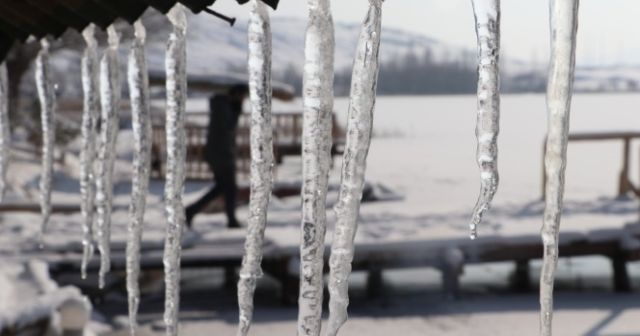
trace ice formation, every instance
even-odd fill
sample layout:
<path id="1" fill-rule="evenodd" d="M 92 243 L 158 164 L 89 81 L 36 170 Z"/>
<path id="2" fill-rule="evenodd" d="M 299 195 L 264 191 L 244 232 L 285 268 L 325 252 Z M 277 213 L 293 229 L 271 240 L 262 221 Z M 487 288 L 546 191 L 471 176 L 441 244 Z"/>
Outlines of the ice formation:
<path id="1" fill-rule="evenodd" d="M 328 326 L 327 335 L 335 336 L 347 319 L 348 293 L 348 281 L 351 270 L 351 265 L 354 255 L 354 241 L 357 228 L 357 220 L 364 182 L 365 168 L 371 137 L 379 64 L 378 56 L 380 43 L 382 0 L 369 0 L 370 6 L 368 13 L 361 30 L 353 68 L 350 99 L 346 135 L 346 143 L 343 158 L 341 183 L 338 202 L 335 208 L 337 218 L 330 258 L 329 294 L 330 293 Z"/>
<path id="2" fill-rule="evenodd" d="M 165 306 L 164 319 L 167 335 L 178 336 L 178 321 L 180 281 L 180 264 L 182 231 L 184 228 L 185 216 L 182 198 L 184 190 L 186 147 L 184 124 L 187 83 L 186 78 L 186 41 L 187 19 L 182 5 L 177 4 L 168 12 L 168 17 L 174 27 L 168 41 L 165 64 L 166 70 L 166 90 L 167 94 L 166 131 L 167 155 L 165 193 L 165 205 L 167 224 L 164 252 L 165 284 Z"/>
<path id="3" fill-rule="evenodd" d="M 247 221 L 247 234 L 245 244 L 245 252 L 240 270 L 238 286 L 239 320 L 238 336 L 247 335 L 250 327 L 253 313 L 253 296 L 257 281 L 262 275 L 261 265 L 263 241 L 267 218 L 267 208 L 272 188 L 273 142 L 271 119 L 271 100 L 272 96 L 271 79 L 271 30 L 269 16 L 265 4 L 259 0 L 251 0 L 248 31 L 248 42 L 249 46 L 248 67 L 251 108 L 251 120 L 250 143 L 251 161 L 249 217 Z"/>
<path id="4" fill-rule="evenodd" d="M 80 181 L 81 203 L 83 238 L 82 242 L 83 248 L 83 256 L 81 268 L 82 279 L 86 278 L 87 265 L 94 252 L 93 226 L 95 199 L 95 179 L 94 172 L 96 152 L 96 143 L 97 123 L 99 116 L 98 75 L 99 67 L 97 51 L 97 42 L 95 38 L 95 27 L 92 23 L 82 33 L 87 45 L 82 59 L 81 70 L 83 93 L 83 113 L 81 125 L 81 132 L 82 142 L 80 156 Z"/>
<path id="5" fill-rule="evenodd" d="M 103 289 L 106 274 L 110 271 L 110 234 L 113 188 L 113 172 L 115 160 L 116 143 L 119 126 L 119 106 L 121 93 L 118 56 L 119 37 L 113 25 L 107 28 L 109 46 L 104 52 L 100 65 L 100 78 L 99 83 L 101 106 L 100 129 L 98 156 L 98 164 L 96 172 L 97 238 L 101 259 L 99 275 L 99 287 Z"/>
<path id="6" fill-rule="evenodd" d="M 477 162 L 480 169 L 481 183 L 480 193 L 470 221 L 470 237 L 474 240 L 477 236 L 477 227 L 481 222 L 484 212 L 488 210 L 498 187 L 499 179 L 497 162 L 498 154 L 498 148 L 497 144 L 499 129 L 500 106 L 499 91 L 499 64 L 500 42 L 500 0 L 472 0 L 476 28 L 478 51 L 477 125 L 476 129 L 477 145 Z"/>
<path id="7" fill-rule="evenodd" d="M 3 200 L 7 187 L 6 177 L 10 154 L 9 148 L 10 144 L 9 109 L 9 101 L 8 78 L 6 63 L 2 62 L 0 65 L 0 203 Z"/>
<path id="8" fill-rule="evenodd" d="M 55 125 L 54 116 L 56 105 L 56 99 L 54 87 L 52 80 L 49 59 L 49 42 L 45 39 L 41 39 L 41 49 L 36 60 L 36 69 L 35 76 L 41 111 L 42 143 L 42 172 L 40 180 L 40 202 L 42 215 L 41 232 L 41 246 L 43 241 L 44 236 L 51 212 L 51 195 L 54 153 L 55 131 Z"/>
<path id="9" fill-rule="evenodd" d="M 540 299 L 541 309 L 540 336 L 552 336 L 553 294 L 554 280 L 558 257 L 558 241 L 564 186 L 570 110 L 575 64 L 576 37 L 577 29 L 579 0 L 550 0 L 551 38 L 551 56 L 547 89 L 548 128 L 545 158 L 546 189 L 544 219 L 541 233 L 544 251 L 540 283 Z"/>
<path id="10" fill-rule="evenodd" d="M 329 0 L 308 0 L 308 22 L 305 45 L 305 59 L 303 85 L 303 133 L 302 150 L 303 172 L 301 237 L 300 256 L 300 278 L 299 305 L 297 334 L 303 336 L 320 336 L 323 295 L 323 275 L 326 223 L 326 197 L 328 185 L 328 177 L 331 164 L 334 65 L 334 29 Z"/>
<path id="11" fill-rule="evenodd" d="M 131 204 L 126 253 L 127 285 L 131 334 L 135 335 L 136 319 L 140 298 L 140 294 L 138 282 L 140 270 L 140 245 L 142 236 L 146 201 L 146 195 L 148 191 L 150 168 L 151 140 L 152 133 L 149 100 L 149 85 L 145 53 L 145 43 L 146 31 L 141 21 L 135 21 L 134 26 L 135 37 L 129 54 L 128 67 L 128 80 L 132 117 L 132 124 L 134 139 L 134 150 Z"/>

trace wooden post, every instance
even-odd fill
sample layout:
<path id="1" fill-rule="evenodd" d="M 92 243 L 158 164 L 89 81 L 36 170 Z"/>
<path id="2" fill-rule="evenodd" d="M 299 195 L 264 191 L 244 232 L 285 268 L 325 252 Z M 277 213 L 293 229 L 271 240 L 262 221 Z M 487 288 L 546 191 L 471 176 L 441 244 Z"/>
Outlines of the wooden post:
<path id="1" fill-rule="evenodd" d="M 530 270 L 529 265 L 529 260 L 515 260 L 515 268 L 512 280 L 512 287 L 514 291 L 521 292 L 531 292 Z"/>
<path id="2" fill-rule="evenodd" d="M 442 253 L 442 262 L 440 267 L 441 269 L 443 290 L 446 298 L 453 299 L 458 299 L 460 296 L 460 280 L 459 278 L 463 271 L 465 258 L 463 253 L 458 247 L 447 247 Z"/>
<path id="3" fill-rule="evenodd" d="M 615 292 L 624 293 L 631 291 L 631 284 L 630 279 L 626 265 L 626 259 L 622 253 L 617 254 L 617 255 L 610 257 L 612 265 L 613 271 L 613 283 Z"/>
<path id="4" fill-rule="evenodd" d="M 368 271 L 367 278 L 366 289 L 367 293 L 367 297 L 371 299 L 380 297 L 384 290 L 384 281 L 383 277 L 382 270 L 378 268 L 373 268 Z"/>
<path id="5" fill-rule="evenodd" d="M 622 167 L 619 178 L 619 185 L 618 196 L 620 197 L 626 195 L 630 191 L 629 180 L 629 167 L 630 145 L 630 138 L 626 137 L 622 139 L 624 140 L 623 152 Z"/>

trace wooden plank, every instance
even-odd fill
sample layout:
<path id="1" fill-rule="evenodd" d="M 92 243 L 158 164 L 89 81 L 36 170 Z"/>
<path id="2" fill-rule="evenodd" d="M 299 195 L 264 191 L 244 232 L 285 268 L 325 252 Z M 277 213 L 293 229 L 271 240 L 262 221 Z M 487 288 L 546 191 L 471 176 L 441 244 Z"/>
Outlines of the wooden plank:
<path id="1" fill-rule="evenodd" d="M 640 138 L 640 132 L 630 131 L 624 131 L 620 132 L 574 132 L 569 135 L 569 141 L 581 141 L 604 140 L 608 140 L 631 139 Z"/>
<path id="2" fill-rule="evenodd" d="M 0 213 L 5 212 L 27 212 L 40 213 L 42 209 L 38 203 L 28 202 L 4 202 L 0 204 Z M 77 204 L 53 204 L 51 207 L 51 212 L 54 213 L 64 213 L 64 214 L 80 212 L 80 206 Z"/>

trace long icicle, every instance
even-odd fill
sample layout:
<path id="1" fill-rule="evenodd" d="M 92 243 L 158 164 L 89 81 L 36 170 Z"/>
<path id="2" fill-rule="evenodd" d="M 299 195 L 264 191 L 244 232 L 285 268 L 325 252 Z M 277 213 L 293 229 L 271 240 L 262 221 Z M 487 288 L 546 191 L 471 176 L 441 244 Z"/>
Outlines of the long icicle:
<path id="1" fill-rule="evenodd" d="M 250 190 L 249 217 L 247 223 L 247 235 L 245 243 L 245 252 L 240 270 L 238 286 L 239 324 L 237 335 L 242 336 L 247 335 L 251 324 L 253 312 L 253 297 L 257 281 L 262 275 L 261 265 L 262 255 L 262 248 L 267 218 L 267 209 L 272 188 L 273 142 L 271 119 L 271 101 L 272 97 L 271 78 L 271 30 L 269 17 L 266 6 L 261 0 L 251 0 L 248 33 L 249 54 L 248 63 L 251 109 L 250 151 L 251 155 Z"/>
<path id="2" fill-rule="evenodd" d="M 541 233 L 544 251 L 540 283 L 540 301 L 541 309 L 540 336 L 552 336 L 553 294 L 554 280 L 558 257 L 558 243 L 565 177 L 566 157 L 569 127 L 570 107 L 572 94 L 575 64 L 576 37 L 577 33 L 579 0 L 550 0 L 551 56 L 547 90 L 548 129 L 545 158 L 546 189 L 544 219 Z"/>
<path id="3" fill-rule="evenodd" d="M 106 275 L 110 270 L 110 235 L 113 189 L 113 172 L 116 156 L 116 143 L 119 126 L 119 107 L 121 95 L 118 56 L 119 37 L 113 25 L 107 28 L 109 46 L 105 51 L 100 64 L 100 87 L 101 107 L 100 132 L 96 186 L 97 224 L 97 237 L 101 258 L 99 277 L 99 287 L 104 288 Z"/>
<path id="4" fill-rule="evenodd" d="M 178 323 L 180 280 L 181 239 L 185 221 L 182 197 L 184 188 L 186 148 L 184 124 L 187 93 L 186 68 L 186 36 L 187 22 L 183 6 L 177 3 L 168 13 L 168 17 L 173 25 L 173 30 L 169 38 L 166 56 L 166 87 L 167 97 L 166 132 L 167 154 L 165 194 L 167 225 L 164 252 L 165 284 L 166 290 L 164 320 L 166 327 L 166 334 L 172 336 L 178 336 Z"/>
<path id="5" fill-rule="evenodd" d="M 498 188 L 499 178 L 497 161 L 498 157 L 498 143 L 500 109 L 499 88 L 499 64 L 500 42 L 500 0 L 472 0 L 476 28 L 478 51 L 477 123 L 476 127 L 477 147 L 477 162 L 480 169 L 481 183 L 480 193 L 470 222 L 470 239 L 477 239 L 477 227 L 480 223 L 484 213 L 488 210 Z"/>
<path id="6" fill-rule="evenodd" d="M 2 62 L 0 65 L 0 202 L 2 202 L 7 188 L 7 183 L 6 178 L 10 156 L 10 142 L 11 136 L 10 136 L 9 113 L 9 100 L 8 77 L 6 63 Z"/>
<path id="7" fill-rule="evenodd" d="M 49 60 L 49 42 L 45 39 L 41 39 L 41 45 L 42 47 L 38 55 L 36 62 L 36 81 L 41 111 L 42 141 L 42 170 L 40 182 L 40 201 L 42 216 L 40 236 L 41 247 L 51 212 L 51 196 L 55 134 L 55 126 L 54 117 L 56 105 L 56 100 L 54 88 L 52 81 Z"/>
<path id="8" fill-rule="evenodd" d="M 309 20 L 306 33 L 305 50 L 305 60 L 303 84 L 303 148 L 302 152 L 303 170 L 301 239 L 300 254 L 300 281 L 298 323 L 297 334 L 301 336 L 320 336 L 321 320 L 323 296 L 323 275 L 326 223 L 326 197 L 328 185 L 328 178 L 331 162 L 334 65 L 334 50 L 335 44 L 334 29 L 329 0 L 308 0 Z"/>
<path id="9" fill-rule="evenodd" d="M 130 204 L 130 223 L 129 223 L 126 253 L 127 285 L 131 335 L 135 335 L 135 329 L 137 325 L 137 315 L 140 298 L 139 284 L 138 284 L 140 268 L 140 247 L 143 229 L 144 217 L 149 182 L 152 128 L 149 101 L 149 85 L 145 53 L 145 45 L 146 31 L 141 21 L 135 21 L 134 26 L 135 37 L 129 54 L 128 69 L 128 80 L 131 106 L 134 141 L 134 149 L 131 206 Z"/>
<path id="10" fill-rule="evenodd" d="M 81 277 L 86 280 L 87 272 L 87 266 L 94 253 L 93 225 L 95 200 L 95 171 L 96 143 L 97 123 L 100 113 L 98 89 L 98 77 L 99 67 L 97 49 L 97 42 L 95 36 L 95 27 L 92 23 L 82 33 L 87 45 L 82 59 L 81 70 L 83 93 L 83 113 L 81 126 L 82 146 L 80 156 L 80 183 L 83 238 L 82 242 L 83 248 L 83 257 L 81 267 Z"/>
<path id="11" fill-rule="evenodd" d="M 343 157 L 341 183 L 338 202 L 335 208 L 337 218 L 332 245 L 330 260 L 329 293 L 330 293 L 328 326 L 327 335 L 335 336 L 347 319 L 348 293 L 348 282 L 351 271 L 351 265 L 354 255 L 354 241 L 357 228 L 357 221 L 364 182 L 366 162 L 371 139 L 379 65 L 378 55 L 380 43 L 382 0 L 369 0 L 370 6 L 361 30 L 353 68 L 345 150 Z"/>

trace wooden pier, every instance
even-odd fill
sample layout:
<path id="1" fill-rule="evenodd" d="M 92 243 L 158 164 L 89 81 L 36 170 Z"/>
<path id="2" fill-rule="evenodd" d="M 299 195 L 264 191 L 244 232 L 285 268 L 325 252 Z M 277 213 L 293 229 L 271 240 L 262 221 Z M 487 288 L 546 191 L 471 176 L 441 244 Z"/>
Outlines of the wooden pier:
<path id="1" fill-rule="evenodd" d="M 474 241 L 462 236 L 429 240 L 394 241 L 357 244 L 352 270 L 369 272 L 370 286 L 381 286 L 382 272 L 393 269 L 430 267 L 441 271 L 443 291 L 454 298 L 459 295 L 459 278 L 466 265 L 494 262 L 513 262 L 516 266 L 515 287 L 522 289 L 529 289 L 529 261 L 541 259 L 543 248 L 539 235 L 504 236 L 496 235 L 486 235 Z M 560 257 L 571 257 L 597 255 L 610 259 L 613 272 L 612 284 L 616 292 L 626 292 L 632 289 L 626 266 L 627 262 L 640 260 L 640 224 L 634 224 L 615 229 L 603 229 L 586 232 L 562 232 L 560 236 Z M 240 266 L 244 249 L 244 230 L 224 230 L 185 244 L 182 254 L 182 268 L 224 268 Z M 282 302 L 293 304 L 297 301 L 299 271 L 299 247 L 295 241 L 285 245 L 276 243 L 278 231 L 268 229 L 264 247 L 263 270 L 279 281 L 282 287 Z M 79 272 L 81 257 L 81 245 L 70 248 L 43 252 L 36 250 L 9 259 L 40 259 L 48 262 L 52 273 Z M 163 270 L 162 241 L 154 244 L 143 245 L 141 264 L 143 270 Z M 112 272 L 124 271 L 126 266 L 123 245 L 112 247 Z M 89 265 L 89 272 L 97 272 L 100 263 L 95 257 Z M 327 244 L 324 263 L 328 263 L 330 248 Z"/>

